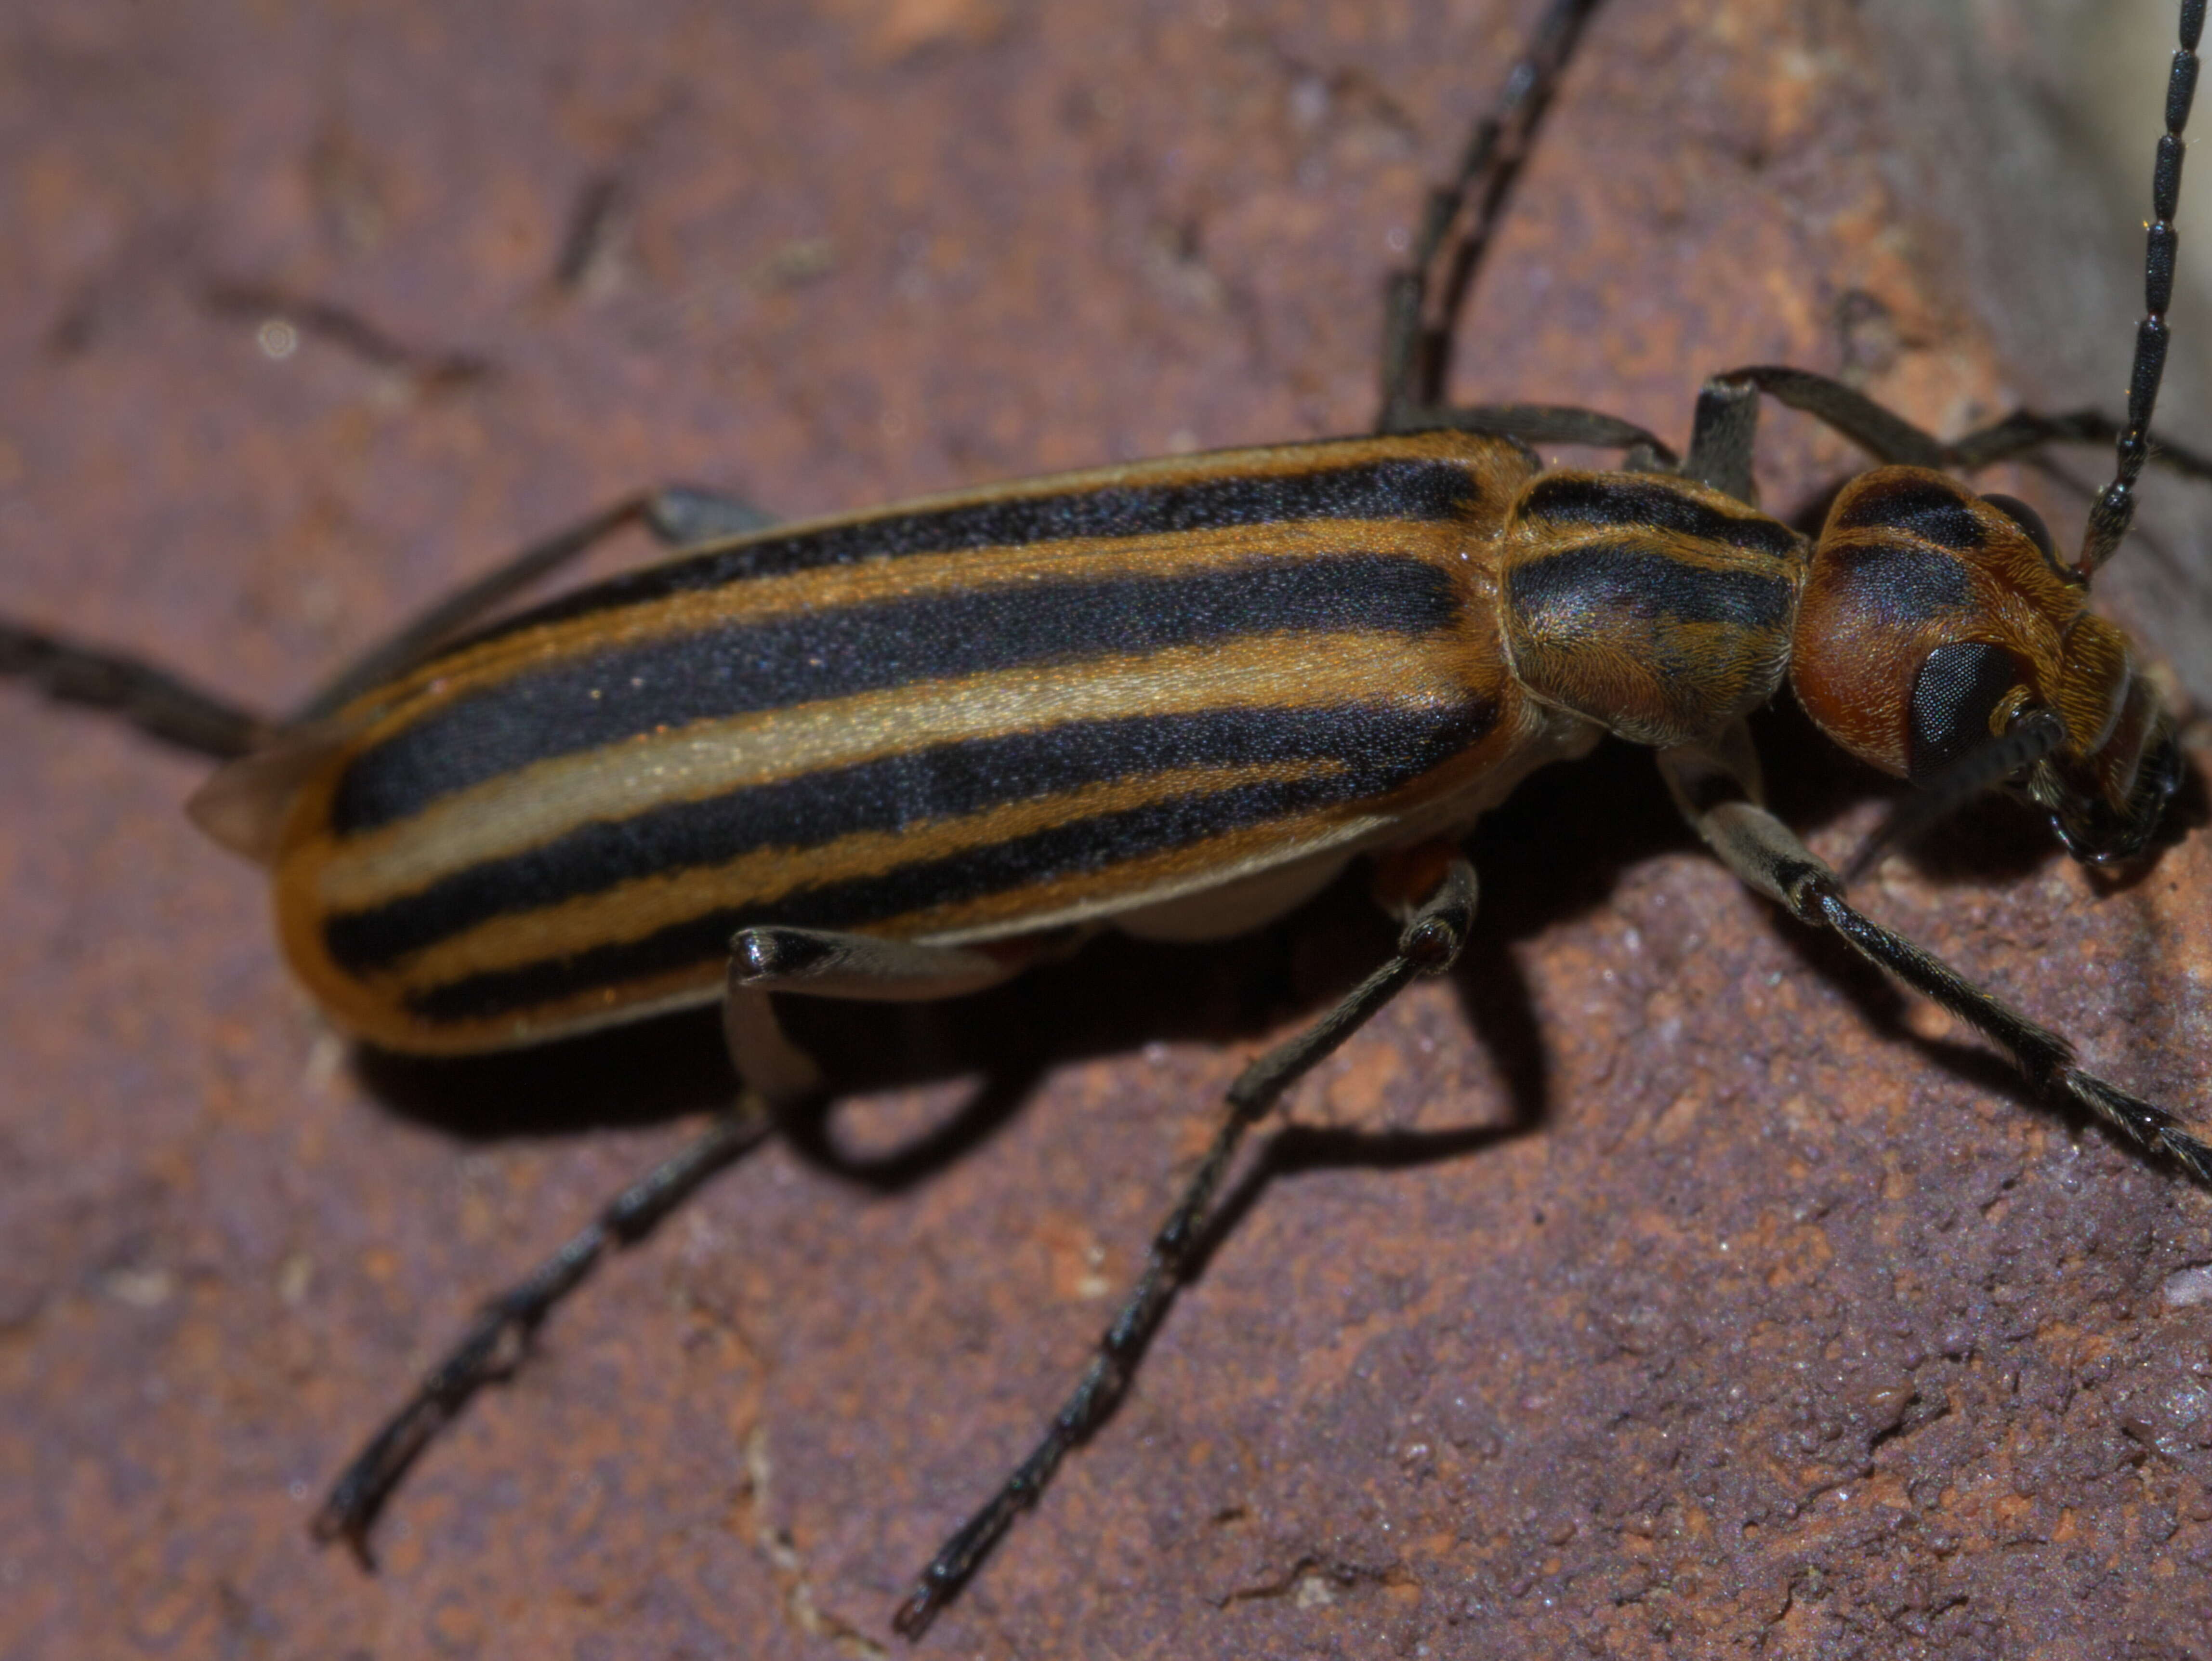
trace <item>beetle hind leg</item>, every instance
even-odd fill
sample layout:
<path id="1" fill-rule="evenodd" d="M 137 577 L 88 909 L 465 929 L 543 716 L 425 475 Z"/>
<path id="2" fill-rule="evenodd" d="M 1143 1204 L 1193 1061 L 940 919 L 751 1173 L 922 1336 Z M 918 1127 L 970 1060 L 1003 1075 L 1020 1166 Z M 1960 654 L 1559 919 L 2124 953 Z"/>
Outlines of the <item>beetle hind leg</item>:
<path id="1" fill-rule="evenodd" d="M 365 1567 L 374 1567 L 367 1536 L 388 1498 L 424 1448 L 481 1388 L 510 1378 L 545 1318 L 611 1252 L 636 1244 L 712 1176 L 758 1145 L 772 1129 L 766 1106 L 754 1092 L 747 1091 L 699 1137 L 624 1189 L 587 1225 L 523 1280 L 487 1301 L 464 1335 L 423 1378 L 412 1395 L 371 1437 L 334 1482 L 309 1527 L 320 1542 L 343 1539 Z"/>
<path id="2" fill-rule="evenodd" d="M 360 656 L 283 719 L 260 715 L 135 655 L 116 653 L 0 617 L 0 678 L 23 679 L 55 701 L 108 709 L 149 736 L 184 750 L 227 762 L 252 753 L 293 727 L 330 715 L 356 694 L 375 685 L 532 584 L 543 580 L 623 527 L 639 524 L 665 545 L 685 546 L 763 529 L 774 522 L 770 516 L 741 499 L 687 486 L 672 486 L 629 497 L 571 526 L 528 545 L 484 576 L 431 606 Z"/>
<path id="3" fill-rule="evenodd" d="M 25 679 L 53 700 L 110 710 L 143 733 L 180 748 L 222 761 L 246 755 L 277 730 L 277 724 L 140 659 L 109 652 L 0 618 L 0 677 Z"/>
<path id="4" fill-rule="evenodd" d="M 1419 975 L 1443 973 L 1455 962 L 1471 928 L 1477 899 L 1476 875 L 1465 860 L 1454 853 L 1428 864 L 1430 890 L 1406 922 L 1395 953 L 1307 1030 L 1254 1060 L 1231 1086 L 1215 1137 L 1153 1240 L 1138 1281 L 1099 1340 L 1093 1359 L 1040 1441 L 986 1504 L 946 1541 L 892 1617 L 895 1629 L 908 1639 L 917 1638 L 964 1585 L 1021 1512 L 1034 1504 L 1069 1451 L 1089 1438 L 1118 1404 L 1137 1363 L 1161 1323 L 1206 1234 L 1215 1196 L 1245 1133 L 1267 1114 L 1282 1095 Z M 1425 868 L 1419 859 L 1399 862 L 1398 873 L 1409 876 Z"/>

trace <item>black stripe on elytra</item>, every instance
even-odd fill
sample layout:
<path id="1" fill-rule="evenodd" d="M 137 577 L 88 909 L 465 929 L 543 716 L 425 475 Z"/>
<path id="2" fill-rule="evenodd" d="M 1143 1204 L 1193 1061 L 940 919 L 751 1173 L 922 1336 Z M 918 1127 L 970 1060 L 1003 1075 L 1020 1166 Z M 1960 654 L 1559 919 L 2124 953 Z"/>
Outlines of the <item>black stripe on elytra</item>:
<path id="1" fill-rule="evenodd" d="M 1518 510 L 1519 517 L 1540 519 L 1555 526 L 1578 524 L 1628 529 L 1652 526 L 1782 559 L 1796 559 L 1801 545 L 1797 535 L 1780 522 L 1748 510 L 1731 514 L 1696 498 L 1672 482 L 1656 478 L 1550 474 L 1540 477 L 1527 490 Z"/>
<path id="2" fill-rule="evenodd" d="M 1508 601 L 1521 618 L 1522 626 L 1537 634 L 1584 635 L 1600 618 L 1625 615 L 1644 621 L 1726 624 L 1747 630 L 1786 629 L 1793 615 L 1796 589 L 1785 577 L 1737 569 L 1712 569 L 1655 552 L 1631 538 L 1575 546 L 1511 567 L 1507 581 Z"/>
<path id="3" fill-rule="evenodd" d="M 1959 553 L 1975 553 L 1985 546 L 1985 533 L 1968 505 L 1971 496 L 1965 487 L 1944 478 L 1913 471 L 1874 475 L 1855 485 L 1828 525 L 1827 534 L 1852 530 L 1888 528 L 1901 530 Z"/>
<path id="4" fill-rule="evenodd" d="M 856 832 L 888 832 L 976 813 L 1005 803 L 1043 799 L 1097 783 L 1188 768 L 1320 762 L 1338 764 L 1314 788 L 1328 800 L 1382 794 L 1478 741 L 1496 717 L 1494 705 L 1472 703 L 1409 710 L 1369 705 L 1318 709 L 1242 709 L 1072 722 L 1031 733 L 951 743 L 698 800 L 650 808 L 623 820 L 586 824 L 542 846 L 459 871 L 407 896 L 325 922 L 325 946 L 338 965 L 356 975 L 374 970 L 494 918 L 558 905 L 641 878 L 720 865 L 760 849 L 809 849 Z"/>
<path id="5" fill-rule="evenodd" d="M 878 514 L 787 534 L 768 533 L 732 546 L 662 563 L 602 582 L 489 626 L 459 644 L 468 645 L 520 630 L 750 580 L 867 560 L 1087 538 L 1159 537 L 1247 526 L 1326 520 L 1447 520 L 1474 507 L 1477 487 L 1464 462 L 1437 459 L 1400 457 L 1274 476 L 1238 474 L 1152 484 L 1108 484 L 1043 495 L 1011 496 L 940 508 Z"/>
<path id="6" fill-rule="evenodd" d="M 1355 552 L 1313 557 L 1255 559 L 1178 576 L 1011 584 L 797 614 L 675 635 L 520 672 L 419 720 L 356 757 L 337 788 L 331 812 L 335 833 L 350 835 L 409 818 L 441 796 L 539 762 L 700 721 L 1000 670 L 1210 643 L 1264 632 L 1355 630 L 1414 636 L 1449 630 L 1458 622 L 1459 598 L 1446 571 L 1412 557 Z"/>
<path id="7" fill-rule="evenodd" d="M 537 1007 L 586 990 L 726 962 L 731 934 L 743 926 L 775 925 L 849 929 L 931 906 L 975 898 L 1074 874 L 1091 872 L 1311 808 L 1335 794 L 1334 780 L 1257 782 L 1103 815 L 856 880 L 796 892 L 772 904 L 731 907 L 677 923 L 634 941 L 597 947 L 568 957 L 466 977 L 409 995 L 404 1002 L 412 1015 L 435 1024 L 481 1020 Z"/>

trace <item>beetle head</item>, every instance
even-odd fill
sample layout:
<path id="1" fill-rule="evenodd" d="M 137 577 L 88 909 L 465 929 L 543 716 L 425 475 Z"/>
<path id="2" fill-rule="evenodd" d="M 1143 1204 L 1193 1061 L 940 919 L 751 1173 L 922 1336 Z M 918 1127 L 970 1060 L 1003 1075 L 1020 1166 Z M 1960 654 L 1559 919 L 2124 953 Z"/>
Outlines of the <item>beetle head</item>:
<path id="1" fill-rule="evenodd" d="M 2153 831 L 2179 778 L 2179 757 L 2169 721 L 2118 628 L 2088 611 L 2087 581 L 2059 563 L 2049 532 L 2033 508 L 2006 496 L 1978 496 L 1946 473 L 1893 465 L 1856 478 L 1837 498 L 1815 549 L 1796 625 L 1790 678 L 1802 705 L 1826 734 L 1858 757 L 1929 790 L 1939 812 L 1998 782 L 2047 812 L 2060 839 L 2076 859 L 2100 863 L 2136 854 Z"/>

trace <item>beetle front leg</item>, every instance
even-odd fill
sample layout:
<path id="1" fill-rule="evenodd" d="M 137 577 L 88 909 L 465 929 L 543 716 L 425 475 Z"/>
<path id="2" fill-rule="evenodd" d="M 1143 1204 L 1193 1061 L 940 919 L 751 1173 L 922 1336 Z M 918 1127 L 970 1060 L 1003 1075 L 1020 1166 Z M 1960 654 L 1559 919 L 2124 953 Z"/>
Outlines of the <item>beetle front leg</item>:
<path id="1" fill-rule="evenodd" d="M 1479 891 L 1473 867 L 1452 849 L 1431 861 L 1414 850 L 1383 867 L 1386 886 L 1426 868 L 1435 879 L 1401 932 L 1396 952 L 1311 1027 L 1250 1062 L 1231 1086 L 1215 1137 L 1154 1239 L 1138 1281 L 1098 1342 L 1096 1356 L 1037 1445 L 979 1511 L 945 1543 L 892 1617 L 894 1628 L 909 1640 L 919 1637 L 974 1573 L 1021 1512 L 1034 1505 L 1066 1453 L 1096 1430 L 1123 1395 L 1137 1362 L 1158 1328 L 1205 1234 L 1214 1196 L 1245 1133 L 1273 1108 L 1283 1093 L 1342 1043 L 1415 977 L 1445 972 L 1456 959 L 1472 925 Z"/>
<path id="2" fill-rule="evenodd" d="M 1862 957 L 1983 1034 L 2008 1055 L 2031 1085 L 2105 1121 L 2148 1152 L 2170 1158 L 2199 1182 L 2212 1187 L 2212 1145 L 2184 1129 L 2175 1116 L 2078 1068 L 2071 1043 L 1972 983 L 1929 952 L 1867 918 L 1845 901 L 1843 880 L 1755 799 L 1756 787 L 1720 748 L 1685 747 L 1660 752 L 1660 767 L 1678 806 L 1706 844 L 1746 885 L 1782 904 L 1802 922 L 1832 931 Z M 1739 725 L 1729 735 L 1731 743 L 1747 745 Z"/>

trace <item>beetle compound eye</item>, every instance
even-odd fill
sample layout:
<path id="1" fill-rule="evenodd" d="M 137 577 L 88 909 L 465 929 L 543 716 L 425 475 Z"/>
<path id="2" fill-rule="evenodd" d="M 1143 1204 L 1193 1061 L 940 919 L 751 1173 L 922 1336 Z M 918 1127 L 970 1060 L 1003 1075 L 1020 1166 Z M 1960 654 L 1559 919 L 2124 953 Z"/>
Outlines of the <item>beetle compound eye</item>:
<path id="1" fill-rule="evenodd" d="M 2060 569 L 2054 538 L 2045 521 L 2035 508 L 2021 499 L 2003 493 L 1990 493 L 1983 497 L 1984 502 L 2011 518 L 2030 538 L 2055 569 Z"/>
<path id="2" fill-rule="evenodd" d="M 1976 642 L 1939 646 L 1927 655 L 1916 678 L 1911 708 L 1911 745 L 1908 777 L 1923 786 L 1966 754 L 1990 742 L 1990 718 L 2001 701 L 2023 679 L 2013 655 L 2002 648 Z"/>

